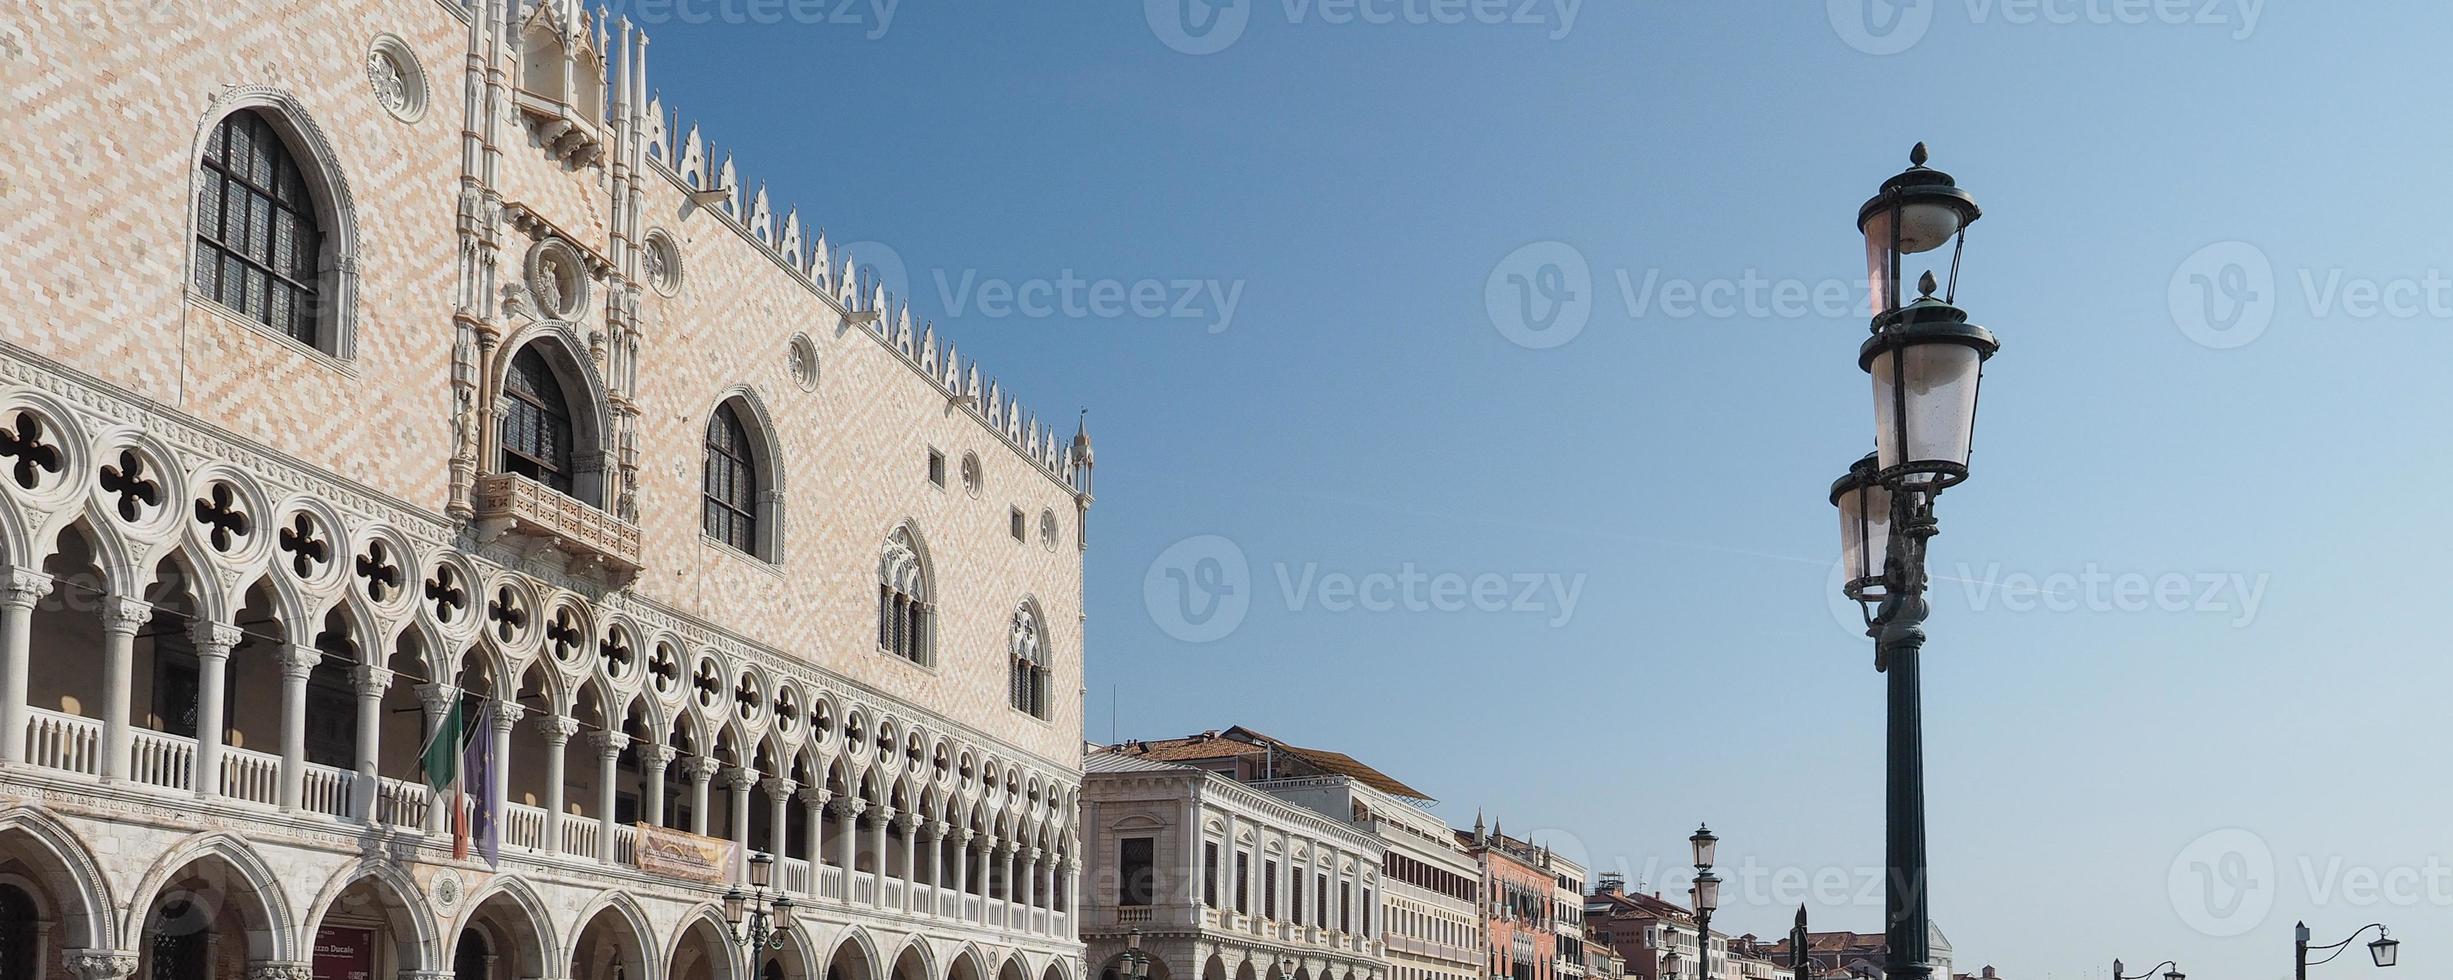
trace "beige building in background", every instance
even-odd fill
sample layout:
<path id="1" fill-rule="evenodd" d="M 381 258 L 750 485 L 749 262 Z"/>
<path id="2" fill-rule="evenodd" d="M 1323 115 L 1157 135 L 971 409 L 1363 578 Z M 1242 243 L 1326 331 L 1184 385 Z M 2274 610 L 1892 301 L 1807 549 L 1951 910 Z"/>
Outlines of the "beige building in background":
<path id="1" fill-rule="evenodd" d="M 1076 936 L 1083 555 L 1092 463 L 1086 432 L 1063 438 L 867 279 L 805 219 L 652 98 L 647 37 L 565 0 L 181 0 L 128 4 L 29 0 L 1 23 L 12 102 L 40 130 L 0 157 L 0 271 L 12 297 L 0 329 L 0 931 L 0 976 L 307 977 L 946 980 L 1083 980 Z M 501 815 L 501 866 L 452 858 L 449 814 L 419 778 L 419 748 L 456 705 L 507 748 L 490 781 L 466 789 Z M 791 927 L 777 948 L 744 952 L 719 913 L 751 850 L 773 853 Z M 643 827 L 703 869 L 640 869 Z M 826 126 L 804 107 L 776 124 Z M 856 187 L 799 187 L 820 202 Z"/>

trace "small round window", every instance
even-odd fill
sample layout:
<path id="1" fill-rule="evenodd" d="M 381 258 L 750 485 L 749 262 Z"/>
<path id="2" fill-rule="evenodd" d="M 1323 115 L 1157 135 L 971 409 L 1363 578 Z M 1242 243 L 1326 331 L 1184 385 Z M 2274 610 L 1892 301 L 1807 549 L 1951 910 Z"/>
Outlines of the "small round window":
<path id="1" fill-rule="evenodd" d="M 976 454 L 966 452 L 961 465 L 961 477 L 966 490 L 970 496 L 977 498 L 982 494 L 984 479 L 982 465 Z"/>
<path id="2" fill-rule="evenodd" d="M 649 285 L 659 294 L 669 297 L 676 295 L 682 285 L 683 267 L 678 250 L 669 235 L 663 229 L 654 229 L 648 234 L 643 251 L 645 277 Z"/>
<path id="3" fill-rule="evenodd" d="M 1052 510 L 1043 510 L 1039 520 L 1039 535 L 1043 546 L 1052 551 L 1057 547 L 1059 530 L 1056 516 Z"/>

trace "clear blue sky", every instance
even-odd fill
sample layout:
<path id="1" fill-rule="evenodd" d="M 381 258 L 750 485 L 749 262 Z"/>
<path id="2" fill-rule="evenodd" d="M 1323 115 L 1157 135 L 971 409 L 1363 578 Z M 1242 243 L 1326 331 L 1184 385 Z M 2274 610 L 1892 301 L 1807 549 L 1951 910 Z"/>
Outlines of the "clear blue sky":
<path id="1" fill-rule="evenodd" d="M 1835 530 L 1826 485 L 1871 439 L 1859 313 L 1807 308 L 1697 312 L 1664 298 L 1634 309 L 1617 282 L 1840 282 L 1862 274 L 1854 210 L 1920 138 L 1982 203 L 1959 299 L 2005 340 L 1986 387 L 1975 481 L 1943 500 L 1939 598 L 1926 675 L 1935 913 L 1967 970 L 1992 962 L 2014 980 L 2074 979 L 2175 957 L 2196 977 L 2287 977 L 2295 917 L 2333 936 L 2382 918 L 2406 941 L 2401 975 L 2433 975 L 2453 963 L 2453 828 L 2440 764 L 2447 731 L 2445 366 L 2453 352 L 2453 204 L 2442 46 L 2453 26 L 2446 4 L 1937 0 L 1917 44 L 1886 56 L 1852 47 L 1823 3 L 1585 2 L 1569 30 L 1545 0 L 1537 24 L 1416 23 L 1392 0 L 1398 24 L 1334 23 L 1336 8 L 1246 0 L 1244 32 L 1221 52 L 1193 57 L 1164 44 L 1143 3 L 900 3 L 890 24 L 736 23 L 655 25 L 654 80 L 666 99 L 836 240 L 885 241 L 907 265 L 917 308 L 1044 414 L 1089 405 L 1101 463 L 1088 573 L 1090 734 L 1153 737 L 1239 724 L 1363 757 L 1438 796 L 1452 824 L 1482 809 L 1596 864 L 1675 891 L 1684 836 L 1702 819 L 1723 835 L 1723 870 L 1758 868 L 1716 924 L 1773 934 L 1806 897 L 1818 927 L 1879 930 L 1879 893 L 1845 884 L 1801 895 L 1771 868 L 1858 882 L 1881 861 L 1881 679 L 1829 600 Z M 1529 350 L 1494 327 L 1486 285 L 1521 245 L 1561 241 L 1593 271 L 1590 324 L 1563 347 Z M 1032 316 L 986 307 L 962 283 L 1052 281 L 1068 270 L 1086 281 L 1205 281 L 1238 298 L 1233 317 Z M 1249 562 L 1248 615 L 1221 639 L 1191 644 L 1162 628 L 1143 589 L 1163 551 L 1198 535 L 1223 536 Z M 1554 575 L 1582 586 L 1567 611 L 1340 610 L 1322 575 L 1396 575 Z M 2366 973 L 2357 952 L 2319 974 Z"/>

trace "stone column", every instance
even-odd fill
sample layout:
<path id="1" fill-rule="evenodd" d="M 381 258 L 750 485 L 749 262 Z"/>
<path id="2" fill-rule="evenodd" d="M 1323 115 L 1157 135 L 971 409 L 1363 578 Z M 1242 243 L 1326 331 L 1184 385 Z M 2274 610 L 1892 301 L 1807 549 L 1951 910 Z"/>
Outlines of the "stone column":
<path id="1" fill-rule="evenodd" d="M 1081 866 L 1076 858 L 1069 856 L 1061 862 L 1060 871 L 1065 877 L 1064 900 L 1063 905 L 1069 930 L 1062 938 L 1073 940 L 1078 938 L 1078 925 L 1079 895 Z"/>
<path id="2" fill-rule="evenodd" d="M 1034 905 L 1054 913 L 1055 908 L 1055 859 L 1051 852 L 1034 851 L 1034 865 L 1039 875 Z"/>
<path id="3" fill-rule="evenodd" d="M 1021 850 L 1018 855 L 1019 872 L 1021 876 L 1020 903 L 1026 916 L 1029 912 L 1037 907 L 1037 893 L 1038 865 L 1042 852 L 1038 847 L 1030 847 Z"/>
<path id="4" fill-rule="evenodd" d="M 976 832 L 967 827 L 957 828 L 954 832 L 957 854 L 955 888 L 957 899 L 954 917 L 959 920 L 962 916 L 961 898 L 970 896 L 971 844 Z"/>
<path id="5" fill-rule="evenodd" d="M 709 784 L 723 767 L 721 762 L 711 757 L 700 756 L 684 761 L 684 771 L 691 781 L 692 807 L 690 832 L 703 837 L 708 835 Z"/>
<path id="6" fill-rule="evenodd" d="M 64 950 L 63 962 L 69 972 L 81 980 L 113 980 L 134 975 L 140 965 L 138 953 L 107 949 L 80 948 Z"/>
<path id="7" fill-rule="evenodd" d="M 0 765 L 25 762 L 26 736 L 30 717 L 29 702 L 31 616 L 36 603 L 53 589 L 53 579 L 32 569 L 10 567 L 0 571 Z"/>
<path id="8" fill-rule="evenodd" d="M 1222 813 L 1222 836 L 1219 850 L 1220 860 L 1218 866 L 1211 871 L 1217 878 L 1217 900 L 1221 909 L 1231 913 L 1241 911 L 1236 895 L 1237 815 L 1231 811 Z M 1222 917 L 1221 926 L 1229 924 L 1233 920 Z"/>
<path id="9" fill-rule="evenodd" d="M 1186 841 L 1184 854 L 1181 859 L 1187 872 L 1182 878 L 1187 887 L 1184 904 L 1198 908 L 1204 905 L 1203 881 L 1210 872 L 1206 865 L 1205 836 L 1201 806 L 1197 801 L 1186 805 L 1181 837 Z"/>
<path id="10" fill-rule="evenodd" d="M 727 785 L 731 793 L 731 818 L 730 839 L 736 842 L 734 869 L 735 883 L 747 885 L 747 858 L 752 846 L 749 836 L 749 798 L 751 789 L 758 783 L 759 775 L 755 769 L 734 768 L 727 775 Z"/>
<path id="11" fill-rule="evenodd" d="M 829 792 L 821 788 L 805 791 L 799 795 L 805 809 L 805 848 L 811 867 L 811 895 L 822 892 L 822 870 L 826 865 L 823 856 L 823 831 Z"/>
<path id="12" fill-rule="evenodd" d="M 670 764 L 678 754 L 676 749 L 668 745 L 654 744 L 643 744 L 639 750 L 639 757 L 646 776 L 645 798 L 642 809 L 642 822 L 655 827 L 665 827 L 667 820 L 665 806 L 667 770 Z"/>
<path id="13" fill-rule="evenodd" d="M 843 820 L 843 829 L 838 838 L 846 901 L 851 900 L 853 892 L 853 879 L 857 870 L 857 847 L 858 817 L 866 808 L 865 801 L 849 798 L 834 801 L 835 814 Z"/>
<path id="14" fill-rule="evenodd" d="M 888 875 L 888 853 L 886 848 L 888 823 L 896 818 L 896 810 L 890 806 L 880 806 L 877 818 L 873 822 L 873 845 L 876 858 L 875 884 L 872 898 L 875 905 L 882 908 L 885 903 L 885 882 Z"/>
<path id="15" fill-rule="evenodd" d="M 222 762 L 227 723 L 227 665 L 232 650 L 243 638 L 243 632 L 235 625 L 199 621 L 192 626 L 191 637 L 199 663 L 196 770 L 193 775 L 193 785 L 199 797 L 216 798 L 222 794 Z"/>
<path id="16" fill-rule="evenodd" d="M 788 854 L 789 830 L 788 821 L 789 805 L 798 788 L 797 782 L 788 778 L 774 777 L 763 781 L 761 788 L 769 795 L 770 815 L 770 850 L 776 861 L 776 891 L 785 892 L 783 866 Z M 812 877 L 814 883 L 815 872 L 813 863 Z"/>
<path id="17" fill-rule="evenodd" d="M 1015 859 L 1019 846 L 1014 840 L 999 841 L 996 852 L 1001 875 L 994 879 L 1002 882 L 1003 888 L 999 901 L 1004 905 L 1004 914 L 1007 928 L 1013 928 L 1012 921 L 1017 891 Z"/>
<path id="18" fill-rule="evenodd" d="M 431 747 L 460 692 L 448 684 L 427 683 L 416 686 L 415 690 L 423 708 L 424 736 L 420 747 Z M 449 829 L 448 804 L 441 795 L 430 790 L 425 830 L 430 834 L 441 834 Z M 421 781 L 431 787 L 431 782 L 421 771 Z"/>
<path id="19" fill-rule="evenodd" d="M 359 822 L 373 826 L 379 818 L 381 776 L 379 770 L 382 705 L 384 695 L 394 678 L 393 672 L 384 668 L 361 664 L 352 670 L 356 697 L 357 719 L 351 811 Z"/>
<path id="20" fill-rule="evenodd" d="M 568 742 L 579 726 L 575 719 L 556 714 L 539 716 L 536 726 L 546 743 L 546 795 L 544 803 L 546 814 L 543 849 L 547 853 L 563 853 L 562 829 L 565 806 L 566 759 Z"/>
<path id="21" fill-rule="evenodd" d="M 511 701 L 497 701 L 492 704 L 495 753 L 494 769 L 490 783 L 486 789 L 492 812 L 497 823 L 498 833 L 507 840 L 508 804 L 508 768 L 511 757 L 511 738 L 518 722 L 526 713 L 526 709 Z M 552 835 L 549 823 L 547 840 L 541 842 L 550 848 Z"/>
<path id="22" fill-rule="evenodd" d="M 303 802 L 305 735 L 305 704 L 307 683 L 314 669 L 322 661 L 323 653 L 311 646 L 291 644 L 283 646 L 280 657 L 282 682 L 282 729 L 280 739 L 280 780 L 278 803 L 280 809 L 286 812 L 298 810 Z"/>
<path id="23" fill-rule="evenodd" d="M 930 882 L 933 894 L 931 907 L 928 912 L 932 915 L 942 915 L 946 886 L 944 875 L 944 859 L 945 840 L 950 830 L 950 824 L 941 820 L 930 823 L 930 845 L 931 863 Z"/>
<path id="24" fill-rule="evenodd" d="M 98 771 L 101 782 L 116 782 L 126 777 L 130 761 L 131 732 L 129 720 L 132 697 L 133 648 L 136 634 L 151 618 L 153 606 L 139 600 L 111 595 L 103 603 L 104 648 L 103 653 L 103 749 Z"/>
<path id="25" fill-rule="evenodd" d="M 599 731 L 590 734 L 590 742 L 598 750 L 599 766 L 598 774 L 599 860 L 610 865 L 616 861 L 616 824 L 618 764 L 620 755 L 628 746 L 629 737 L 619 732 Z"/>
<path id="26" fill-rule="evenodd" d="M 918 830 L 922 819 L 915 813 L 906 813 L 898 818 L 897 826 L 903 831 L 904 839 L 903 855 L 905 860 L 902 876 L 906 885 L 904 891 L 903 910 L 907 915 L 915 905 L 918 879 L 917 848 Z"/>

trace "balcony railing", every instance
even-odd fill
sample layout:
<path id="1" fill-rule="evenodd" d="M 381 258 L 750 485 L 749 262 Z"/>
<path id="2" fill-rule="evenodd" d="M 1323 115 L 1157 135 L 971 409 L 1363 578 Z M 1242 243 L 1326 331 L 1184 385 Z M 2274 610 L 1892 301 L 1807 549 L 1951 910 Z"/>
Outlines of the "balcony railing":
<path id="1" fill-rule="evenodd" d="M 474 509 L 484 535 L 512 531 L 544 538 L 578 559 L 600 563 L 622 575 L 635 574 L 642 566 L 641 528 L 519 474 L 499 473 L 480 477 L 475 492 Z"/>
<path id="2" fill-rule="evenodd" d="M 908 890 L 912 912 L 1048 935 L 1070 936 L 1070 919 L 1060 911 L 1025 909 L 1001 898 L 987 900 L 952 889 L 888 878 L 883 884 L 883 908 L 901 909 Z M 540 807 L 513 803 L 500 816 L 504 850 L 538 858 L 597 864 L 606 827 L 599 818 L 567 813 L 554 820 Z M 100 720 L 32 707 L 27 719 L 27 762 L 45 769 L 98 779 L 102 758 L 103 727 Z M 147 729 L 132 730 L 126 783 L 192 796 L 198 747 L 194 739 Z M 234 746 L 223 747 L 219 781 L 225 801 L 272 808 L 279 806 L 283 766 L 279 756 Z M 302 767 L 299 815 L 341 821 L 356 819 L 358 773 L 309 762 Z M 434 799 L 430 789 L 419 782 L 380 778 L 374 793 L 375 820 L 393 833 L 425 836 Z M 792 894 L 841 903 L 846 901 L 846 876 L 842 868 L 785 857 L 781 885 Z M 874 871 L 850 875 L 852 905 L 877 905 L 881 885 Z M 634 826 L 613 826 L 613 862 L 627 866 L 635 861 L 638 834 Z M 561 848 L 559 859 L 546 849 L 549 826 Z M 478 800 L 464 795 L 457 800 L 464 810 L 474 810 Z M 1137 907 L 1135 922 L 1148 922 L 1151 910 Z"/>

